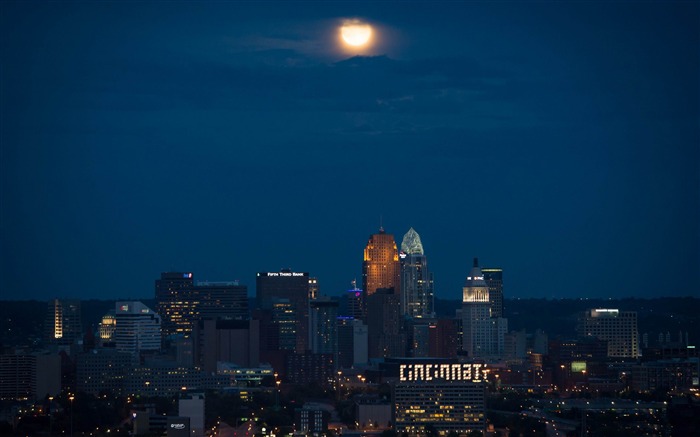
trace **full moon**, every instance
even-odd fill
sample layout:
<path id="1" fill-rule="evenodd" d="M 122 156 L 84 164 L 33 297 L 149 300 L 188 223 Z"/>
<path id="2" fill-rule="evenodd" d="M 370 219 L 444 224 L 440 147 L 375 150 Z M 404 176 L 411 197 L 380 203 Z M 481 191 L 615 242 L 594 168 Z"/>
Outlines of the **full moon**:
<path id="1" fill-rule="evenodd" d="M 343 41 L 347 44 L 354 47 L 359 47 L 367 44 L 372 36 L 372 27 L 368 24 L 359 22 L 358 20 L 352 20 L 343 24 L 340 29 Z"/>

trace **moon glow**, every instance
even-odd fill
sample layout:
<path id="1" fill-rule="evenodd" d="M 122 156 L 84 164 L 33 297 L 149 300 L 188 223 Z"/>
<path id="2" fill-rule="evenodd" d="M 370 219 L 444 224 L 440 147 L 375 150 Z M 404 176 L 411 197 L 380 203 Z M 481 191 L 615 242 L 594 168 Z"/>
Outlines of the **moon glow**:
<path id="1" fill-rule="evenodd" d="M 366 45 L 370 40 L 372 36 L 372 27 L 368 24 L 353 20 L 343 24 L 340 29 L 342 40 L 348 45 L 355 47 L 360 47 Z"/>

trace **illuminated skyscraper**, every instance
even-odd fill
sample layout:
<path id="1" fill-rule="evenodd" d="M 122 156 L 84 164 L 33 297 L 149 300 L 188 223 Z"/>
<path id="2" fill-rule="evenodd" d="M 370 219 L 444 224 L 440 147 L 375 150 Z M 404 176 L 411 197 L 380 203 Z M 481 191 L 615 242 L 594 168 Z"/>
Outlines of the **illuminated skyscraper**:
<path id="1" fill-rule="evenodd" d="M 470 358 L 482 358 L 491 354 L 490 347 L 492 339 L 491 336 L 492 332 L 491 328 L 490 315 L 489 288 L 484 280 L 483 274 L 478 266 L 478 259 L 475 257 L 473 267 L 466 279 L 463 289 L 462 321 L 463 329 L 463 350 L 467 353 Z"/>
<path id="2" fill-rule="evenodd" d="M 198 317 L 198 302 L 194 294 L 193 274 L 190 272 L 163 272 L 159 280 L 155 280 L 156 311 L 162 318 L 162 331 L 164 336 L 180 333 L 181 334 L 190 334 L 194 324 Z"/>
<path id="3" fill-rule="evenodd" d="M 245 320 L 249 318 L 247 287 L 235 281 L 219 282 L 199 282 L 195 284 L 192 272 L 166 272 L 161 274 L 161 278 L 155 281 L 155 291 L 157 312 L 162 318 L 162 327 L 163 335 L 182 334 L 186 336 L 190 335 L 196 322 L 201 318 L 209 318 L 222 317 Z"/>
<path id="4" fill-rule="evenodd" d="M 363 274 L 363 287 L 367 297 L 375 293 L 377 289 L 384 288 L 393 288 L 397 295 L 400 291 L 400 268 L 398 251 L 397 246 L 392 234 L 385 233 L 384 229 L 381 227 L 379 233 L 370 235 L 367 245 L 364 251 Z"/>
<path id="5" fill-rule="evenodd" d="M 401 245 L 400 260 L 401 282 L 401 309 L 402 315 L 421 318 L 432 316 L 434 299 L 433 292 L 433 274 L 428 270 L 427 261 L 419 234 L 411 227 L 403 238 Z"/>
<path id="6" fill-rule="evenodd" d="M 503 281 L 502 277 L 503 273 L 502 269 L 498 268 L 483 268 L 482 271 L 484 279 L 488 286 L 489 290 L 489 298 L 491 309 L 491 317 L 503 317 Z"/>
<path id="7" fill-rule="evenodd" d="M 74 300 L 54 299 L 49 302 L 47 315 L 46 334 L 50 342 L 65 345 L 70 345 L 77 339 L 82 338 L 81 307 L 79 300 Z"/>

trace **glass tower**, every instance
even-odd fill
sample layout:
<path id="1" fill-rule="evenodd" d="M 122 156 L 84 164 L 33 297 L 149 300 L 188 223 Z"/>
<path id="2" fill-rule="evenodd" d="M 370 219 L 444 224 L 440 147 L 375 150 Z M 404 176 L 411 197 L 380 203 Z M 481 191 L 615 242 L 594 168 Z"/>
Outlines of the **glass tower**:
<path id="1" fill-rule="evenodd" d="M 411 227 L 403 238 L 401 245 L 400 260 L 401 282 L 401 303 L 402 315 L 420 318 L 433 316 L 434 295 L 433 290 L 433 274 L 428 270 L 427 261 L 419 234 Z"/>

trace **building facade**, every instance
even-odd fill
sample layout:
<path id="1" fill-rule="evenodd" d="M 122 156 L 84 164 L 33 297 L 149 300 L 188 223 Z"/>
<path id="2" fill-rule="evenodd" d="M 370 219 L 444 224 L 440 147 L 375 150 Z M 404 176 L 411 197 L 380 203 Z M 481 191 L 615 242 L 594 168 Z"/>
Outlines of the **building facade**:
<path id="1" fill-rule="evenodd" d="M 441 361 L 432 363 L 429 359 L 400 365 L 398 381 L 393 385 L 393 419 L 395 430 L 399 435 L 405 433 L 410 436 L 429 435 L 433 430 L 442 435 L 453 432 L 462 435 L 475 431 L 484 431 L 486 425 L 485 410 L 486 370 L 484 365 Z"/>
<path id="2" fill-rule="evenodd" d="M 483 358 L 491 355 L 492 333 L 492 328 L 490 318 L 490 309 L 489 290 L 480 268 L 478 266 L 478 261 L 475 257 L 473 267 L 467 277 L 463 288 L 462 319 L 462 328 L 463 332 L 462 341 L 462 350 L 467 353 L 470 358 Z"/>
<path id="3" fill-rule="evenodd" d="M 385 233 L 384 229 L 381 227 L 379 233 L 370 235 L 369 239 L 364 251 L 363 272 L 363 288 L 367 297 L 375 293 L 377 289 L 384 288 L 393 288 L 397 294 L 400 293 L 401 286 L 400 279 L 400 269 L 398 249 L 396 243 L 392 234 Z"/>
<path id="4" fill-rule="evenodd" d="M 294 272 L 289 269 L 284 269 L 279 272 L 263 272 L 257 273 L 256 280 L 257 304 L 260 309 L 273 309 L 273 303 L 278 299 L 287 300 L 294 315 L 294 321 L 295 349 L 297 353 L 302 353 L 308 349 L 309 303 L 309 272 Z M 282 348 L 282 338 L 280 338 L 280 348 Z"/>
<path id="5" fill-rule="evenodd" d="M 608 341 L 608 358 L 639 358 L 638 341 L 637 313 L 633 311 L 621 311 L 618 309 L 591 309 L 581 314 L 578 321 L 577 332 L 579 338 L 596 338 Z"/>
<path id="6" fill-rule="evenodd" d="M 427 260 L 419 234 L 412 227 L 403 237 L 401 245 L 401 251 L 399 255 L 401 276 L 401 313 L 406 316 L 420 318 L 433 317 L 434 311 L 433 275 L 428 269 Z"/>
<path id="7" fill-rule="evenodd" d="M 503 272 L 501 268 L 482 268 L 484 279 L 489 289 L 489 297 L 491 312 L 491 317 L 497 318 L 500 317 L 504 317 L 503 285 Z"/>
<path id="8" fill-rule="evenodd" d="M 115 310 L 115 322 L 114 341 L 117 351 L 128 353 L 135 355 L 141 352 L 155 352 L 161 349 L 161 317 L 141 302 L 137 301 L 121 301 L 116 303 Z"/>
<path id="9" fill-rule="evenodd" d="M 326 298 L 320 298 L 310 301 L 310 338 L 311 352 L 319 354 L 332 354 L 335 358 L 337 364 L 338 350 L 338 314 L 339 302 Z"/>
<path id="10" fill-rule="evenodd" d="M 82 338 L 81 304 L 79 300 L 54 299 L 49 301 L 46 322 L 45 326 L 47 339 L 50 343 L 62 345 L 71 345 L 77 340 Z"/>

